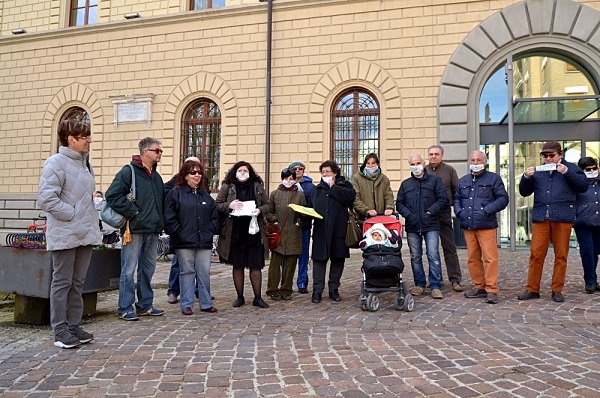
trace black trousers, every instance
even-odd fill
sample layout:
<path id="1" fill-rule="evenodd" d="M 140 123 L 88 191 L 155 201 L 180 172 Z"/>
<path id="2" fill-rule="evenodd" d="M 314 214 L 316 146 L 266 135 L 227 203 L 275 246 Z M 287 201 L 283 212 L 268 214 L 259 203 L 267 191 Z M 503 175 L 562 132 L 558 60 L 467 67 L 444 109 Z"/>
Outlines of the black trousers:
<path id="1" fill-rule="evenodd" d="M 462 277 L 459 259 L 458 258 L 456 248 L 454 242 L 454 232 L 452 224 L 451 212 L 450 208 L 448 208 L 442 212 L 439 222 L 440 228 L 440 238 L 443 251 L 444 259 L 447 271 L 447 275 L 450 282 L 461 282 Z"/>
<path id="2" fill-rule="evenodd" d="M 330 258 L 330 265 L 328 287 L 330 293 L 338 289 L 340 285 L 340 281 L 344 268 L 345 258 Z M 313 260 L 313 293 L 321 295 L 323 292 L 325 284 L 326 269 L 327 261 L 319 261 Z"/>

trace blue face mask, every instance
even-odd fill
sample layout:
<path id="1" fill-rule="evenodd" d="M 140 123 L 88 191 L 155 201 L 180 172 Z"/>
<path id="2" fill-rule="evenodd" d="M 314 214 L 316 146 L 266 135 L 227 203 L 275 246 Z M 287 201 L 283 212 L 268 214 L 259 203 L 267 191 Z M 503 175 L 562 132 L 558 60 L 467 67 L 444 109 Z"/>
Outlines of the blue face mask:
<path id="1" fill-rule="evenodd" d="M 479 172 L 485 169 L 485 164 L 471 164 L 469 167 L 472 172 Z"/>
<path id="2" fill-rule="evenodd" d="M 379 172 L 379 168 L 378 166 L 370 167 L 365 166 L 363 170 L 364 175 L 370 177 L 377 175 Z"/>

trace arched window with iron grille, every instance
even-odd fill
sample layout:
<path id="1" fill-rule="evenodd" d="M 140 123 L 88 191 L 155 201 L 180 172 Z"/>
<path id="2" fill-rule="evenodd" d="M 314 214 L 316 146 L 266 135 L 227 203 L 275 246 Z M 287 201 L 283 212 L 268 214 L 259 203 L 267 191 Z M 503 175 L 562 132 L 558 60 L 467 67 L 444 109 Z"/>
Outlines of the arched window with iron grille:
<path id="1" fill-rule="evenodd" d="M 218 192 L 219 182 L 221 131 L 221 115 L 220 110 L 217 104 L 209 99 L 202 98 L 191 103 L 183 113 L 181 144 L 182 152 L 181 161 L 188 157 L 193 156 L 198 157 L 205 168 L 209 184 L 209 188 L 211 192 Z"/>
<path id="2" fill-rule="evenodd" d="M 91 123 L 89 115 L 86 110 L 80 107 L 75 106 L 67 109 L 63 114 L 60 119 L 59 124 L 66 120 L 71 120 L 82 121 L 91 126 Z M 56 152 L 58 153 L 58 150 L 60 146 L 60 142 L 57 142 Z"/>
<path id="3" fill-rule="evenodd" d="M 372 152 L 379 153 L 380 108 L 375 96 L 363 88 L 353 87 L 343 92 L 334 100 L 331 115 L 331 158 L 336 161 L 341 168 L 343 175 L 349 178 L 358 171 L 358 167 L 366 155 Z"/>

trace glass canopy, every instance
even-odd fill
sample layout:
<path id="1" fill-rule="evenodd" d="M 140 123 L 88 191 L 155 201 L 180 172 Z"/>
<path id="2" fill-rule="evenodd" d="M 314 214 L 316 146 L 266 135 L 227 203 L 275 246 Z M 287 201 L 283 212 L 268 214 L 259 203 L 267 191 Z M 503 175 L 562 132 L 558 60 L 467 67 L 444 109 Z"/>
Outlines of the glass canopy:
<path id="1" fill-rule="evenodd" d="M 513 115 L 515 124 L 534 123 L 542 123 L 574 122 L 581 121 L 591 116 L 600 109 L 600 96 L 579 96 L 577 97 L 567 97 L 524 99 L 516 99 L 514 102 L 514 108 Z M 499 124 L 508 124 L 508 113 L 506 113 Z M 598 118 L 598 113 L 592 117 Z"/>

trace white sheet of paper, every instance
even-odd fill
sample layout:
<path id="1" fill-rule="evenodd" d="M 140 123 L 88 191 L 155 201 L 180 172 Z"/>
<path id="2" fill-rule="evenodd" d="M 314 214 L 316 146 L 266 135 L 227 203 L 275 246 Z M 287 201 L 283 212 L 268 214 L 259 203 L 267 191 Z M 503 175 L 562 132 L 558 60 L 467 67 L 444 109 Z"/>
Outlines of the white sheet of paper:
<path id="1" fill-rule="evenodd" d="M 255 201 L 245 201 L 241 203 L 243 205 L 242 209 L 238 210 L 234 210 L 231 214 L 231 215 L 236 216 L 251 216 L 253 211 L 256 209 L 256 205 Z"/>
<path id="2" fill-rule="evenodd" d="M 557 164 L 555 163 L 550 163 L 548 164 L 540 165 L 536 166 L 535 170 L 538 171 L 555 171 L 557 167 Z"/>

